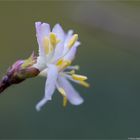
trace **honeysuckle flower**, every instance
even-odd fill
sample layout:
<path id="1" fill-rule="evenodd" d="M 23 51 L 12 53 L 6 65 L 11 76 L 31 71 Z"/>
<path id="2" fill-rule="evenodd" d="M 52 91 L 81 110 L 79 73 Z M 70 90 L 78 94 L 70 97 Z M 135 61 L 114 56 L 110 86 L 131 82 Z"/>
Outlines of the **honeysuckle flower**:
<path id="1" fill-rule="evenodd" d="M 77 49 L 80 44 L 78 40 L 78 35 L 73 33 L 72 29 L 67 32 L 69 33 L 65 33 L 62 28 L 59 24 L 55 24 L 51 32 L 50 25 L 46 23 L 36 22 L 35 24 L 36 30 L 36 34 L 39 47 L 39 55 L 37 58 L 37 62 L 32 66 L 37 69 L 41 72 L 40 75 L 47 77 L 46 83 L 45 86 L 45 94 L 43 98 L 36 106 L 37 111 L 39 111 L 48 101 L 52 99 L 52 96 L 56 88 L 62 95 L 63 97 L 63 105 L 66 106 L 67 100 L 72 104 L 74 105 L 78 105 L 82 104 L 84 100 L 83 99 L 79 94 L 73 87 L 69 81 L 69 80 L 82 85 L 89 88 L 89 84 L 84 80 L 87 80 L 87 78 L 88 77 L 76 74 L 75 75 L 75 71 L 79 69 L 78 66 L 71 66 L 71 64 L 75 57 L 77 50 Z"/>
<path id="2" fill-rule="evenodd" d="M 45 86 L 45 94 L 42 100 L 36 105 L 36 109 L 39 111 L 48 101 L 52 99 L 52 96 L 56 88 L 59 91 L 63 97 L 63 105 L 66 106 L 68 100 L 71 104 L 75 105 L 79 105 L 83 103 L 83 99 L 79 94 L 73 87 L 69 81 L 72 81 L 89 88 L 89 84 L 84 80 L 88 80 L 86 76 L 76 74 L 75 71 L 79 69 L 79 66 L 71 66 L 71 64 L 75 57 L 77 50 L 77 49 L 80 44 L 78 40 L 78 35 L 73 33 L 72 29 L 67 32 L 69 33 L 65 33 L 62 28 L 59 24 L 56 24 L 52 30 L 51 32 L 50 27 L 47 23 L 36 22 L 35 24 L 36 30 L 36 34 L 39 47 L 39 54 L 37 58 L 34 54 L 34 53 L 27 59 L 23 60 L 19 60 L 14 63 L 8 70 L 6 74 L 2 79 L 0 82 L 0 93 L 2 92 L 8 87 L 14 84 L 18 84 L 25 80 L 29 78 L 35 77 L 39 75 L 44 76 L 47 78 Z"/>

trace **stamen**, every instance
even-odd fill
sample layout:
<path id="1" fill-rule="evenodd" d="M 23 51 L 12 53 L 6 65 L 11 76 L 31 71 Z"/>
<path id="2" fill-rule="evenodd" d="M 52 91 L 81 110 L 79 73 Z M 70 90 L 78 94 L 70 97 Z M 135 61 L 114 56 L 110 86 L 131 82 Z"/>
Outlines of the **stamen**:
<path id="1" fill-rule="evenodd" d="M 75 74 L 75 70 L 72 70 L 68 73 L 72 75 Z"/>
<path id="2" fill-rule="evenodd" d="M 78 34 L 74 34 L 70 40 L 67 47 L 70 49 L 75 43 L 78 39 Z"/>
<path id="3" fill-rule="evenodd" d="M 58 88 L 58 91 L 62 94 L 63 98 L 63 106 L 66 107 L 67 103 L 67 99 L 65 91 L 63 88 Z"/>
<path id="4" fill-rule="evenodd" d="M 49 52 L 49 41 L 48 37 L 44 37 L 43 42 L 43 46 L 46 54 L 50 53 Z"/>
<path id="5" fill-rule="evenodd" d="M 66 96 L 65 90 L 62 88 L 58 88 L 58 91 L 64 96 Z"/>
<path id="6" fill-rule="evenodd" d="M 85 76 L 74 74 L 72 74 L 72 78 L 75 80 L 82 81 L 87 80 L 87 77 Z"/>
<path id="7" fill-rule="evenodd" d="M 70 66 L 66 69 L 71 70 L 79 70 L 80 69 L 79 65 L 74 65 L 76 66 Z"/>
<path id="8" fill-rule="evenodd" d="M 90 87 L 90 84 L 84 81 L 80 81 L 79 84 L 80 84 L 87 88 Z"/>
<path id="9" fill-rule="evenodd" d="M 57 63 L 56 65 L 59 67 L 60 71 L 68 67 L 71 63 L 71 61 L 60 59 Z"/>
<path id="10" fill-rule="evenodd" d="M 60 67 L 61 70 L 64 69 L 70 65 L 72 63 L 69 61 L 63 61 L 62 65 Z"/>
<path id="11" fill-rule="evenodd" d="M 60 41 L 61 40 L 57 39 L 56 35 L 54 33 L 50 33 L 50 41 L 53 47 L 55 47 Z"/>
<path id="12" fill-rule="evenodd" d="M 67 103 L 68 100 L 67 100 L 66 96 L 63 96 L 63 106 L 66 107 Z"/>
<path id="13" fill-rule="evenodd" d="M 58 66 L 62 64 L 63 63 L 63 59 L 59 59 L 56 65 Z"/>
<path id="14" fill-rule="evenodd" d="M 75 70 L 70 70 L 72 71 L 65 71 L 65 73 L 71 75 L 75 74 Z"/>

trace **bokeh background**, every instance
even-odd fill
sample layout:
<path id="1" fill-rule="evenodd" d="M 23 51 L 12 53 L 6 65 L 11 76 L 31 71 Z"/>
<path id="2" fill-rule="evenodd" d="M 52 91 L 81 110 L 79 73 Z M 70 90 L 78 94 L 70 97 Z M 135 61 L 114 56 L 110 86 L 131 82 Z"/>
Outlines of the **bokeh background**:
<path id="1" fill-rule="evenodd" d="M 9 2 L 0 1 L 0 77 L 2 77 L 9 66 L 18 59 L 22 58 L 26 58 L 31 54 L 33 50 L 37 53 L 38 45 L 36 40 L 34 24 L 35 21 L 49 22 L 53 28 L 56 22 L 61 24 L 65 30 L 72 29 L 79 34 L 80 40 L 82 44 L 78 51 L 74 64 L 79 64 L 81 68 L 79 73 L 87 75 L 89 78 L 90 88 L 86 89 L 77 85 L 74 85 L 79 92 L 84 97 L 85 101 L 83 105 L 75 107 L 69 104 L 66 108 L 62 107 L 62 96 L 55 91 L 52 102 L 49 102 L 39 113 L 35 109 L 35 105 L 44 96 L 44 90 L 45 78 L 38 77 L 33 79 L 30 79 L 16 86 L 13 86 L 6 90 L 0 97 L 0 139 L 17 139 L 21 138 L 36 139 L 49 139 L 53 138 L 58 139 L 90 139 L 121 138 L 140 137 L 140 52 L 140 1 L 74 1 L 70 2 L 62 1 L 46 1 L 15 2 L 17 1 Z"/>

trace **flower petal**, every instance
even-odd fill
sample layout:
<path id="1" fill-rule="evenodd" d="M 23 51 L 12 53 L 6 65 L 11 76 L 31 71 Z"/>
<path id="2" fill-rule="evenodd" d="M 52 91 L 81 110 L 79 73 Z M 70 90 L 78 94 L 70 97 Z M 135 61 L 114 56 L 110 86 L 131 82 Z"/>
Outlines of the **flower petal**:
<path id="1" fill-rule="evenodd" d="M 66 53 L 65 57 L 64 55 L 64 60 L 73 61 L 73 60 L 75 57 L 77 51 L 77 47 L 81 44 L 80 43 L 78 40 L 74 45 L 68 52 L 69 53 Z"/>
<path id="2" fill-rule="evenodd" d="M 39 46 L 39 53 L 41 56 L 43 52 L 44 54 L 43 43 L 43 39 L 46 35 L 47 37 L 50 32 L 50 25 L 46 23 L 36 22 L 35 21 L 36 33 L 37 39 Z"/>
<path id="3" fill-rule="evenodd" d="M 61 40 L 62 42 L 64 40 L 65 34 L 60 24 L 56 24 L 53 29 L 52 32 L 56 34 L 57 38 Z"/>
<path id="4" fill-rule="evenodd" d="M 57 45 L 55 49 L 55 51 L 54 56 L 52 61 L 54 62 L 61 57 L 63 52 L 64 47 L 65 35 L 66 37 L 65 33 L 62 28 L 60 24 L 56 24 L 53 29 L 52 32 L 56 34 L 57 37 L 60 41 Z"/>
<path id="5" fill-rule="evenodd" d="M 39 55 L 37 58 L 37 62 L 32 66 L 38 69 L 40 71 L 44 70 L 46 66 L 46 56 L 42 57 L 44 56 Z"/>
<path id="6" fill-rule="evenodd" d="M 39 111 L 40 111 L 42 106 L 44 106 L 47 102 L 48 100 L 45 98 L 43 98 L 36 106 L 36 110 Z"/>
<path id="7" fill-rule="evenodd" d="M 44 69 L 46 66 L 45 67 L 46 61 L 46 56 L 45 51 L 43 45 L 43 41 L 44 37 L 48 35 L 50 32 L 50 28 L 49 24 L 45 23 L 37 22 L 35 22 L 36 34 L 39 47 L 39 55 L 37 59 L 37 63 L 33 66 L 39 69 L 40 71 Z"/>
<path id="8" fill-rule="evenodd" d="M 83 99 L 76 90 L 75 90 L 67 79 L 61 76 L 58 77 L 58 81 L 57 85 L 59 85 L 59 87 L 63 88 L 66 94 L 66 96 L 70 103 L 74 105 L 78 105 L 82 104 L 84 100 Z"/>
<path id="9" fill-rule="evenodd" d="M 68 47 L 67 46 L 69 42 L 72 37 L 73 33 L 73 30 L 69 30 L 65 38 L 64 45 L 63 55 L 68 51 Z"/>
<path id="10" fill-rule="evenodd" d="M 73 34 L 73 30 L 69 30 L 66 36 L 66 37 L 65 41 L 64 46 L 67 47 L 67 45 Z"/>
<path id="11" fill-rule="evenodd" d="M 58 70 L 56 66 L 52 64 L 49 64 L 48 67 L 47 79 L 45 89 L 45 98 L 48 98 L 46 99 L 51 100 L 52 99 L 52 95 L 55 90 L 56 81 L 58 76 Z"/>
<path id="12" fill-rule="evenodd" d="M 52 99 L 52 96 L 55 90 L 57 77 L 58 77 L 58 71 L 56 66 L 51 64 L 49 65 L 48 66 L 47 75 L 47 79 L 45 87 L 45 97 L 36 105 L 36 109 L 39 111 L 44 104 L 48 101 Z"/>
<path id="13" fill-rule="evenodd" d="M 36 32 L 37 38 L 38 36 L 40 41 L 41 40 L 45 37 L 43 36 L 48 36 L 50 32 L 50 25 L 46 23 L 36 22 L 35 21 Z"/>

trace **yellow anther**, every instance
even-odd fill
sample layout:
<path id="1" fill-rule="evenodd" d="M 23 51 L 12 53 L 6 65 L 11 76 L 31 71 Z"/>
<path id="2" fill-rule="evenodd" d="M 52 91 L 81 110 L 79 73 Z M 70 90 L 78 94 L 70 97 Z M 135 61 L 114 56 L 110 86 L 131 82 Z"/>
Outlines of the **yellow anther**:
<path id="1" fill-rule="evenodd" d="M 75 70 L 79 70 L 80 69 L 79 65 L 74 65 L 76 66 L 73 66 Z"/>
<path id="2" fill-rule="evenodd" d="M 80 81 L 79 84 L 80 84 L 87 88 L 90 87 L 90 84 L 84 81 Z"/>
<path id="3" fill-rule="evenodd" d="M 69 61 L 63 61 L 62 65 L 60 65 L 60 68 L 61 70 L 66 68 L 72 63 Z"/>
<path id="4" fill-rule="evenodd" d="M 58 91 L 62 94 L 63 98 L 63 106 L 65 107 L 67 104 L 67 99 L 65 91 L 63 88 L 58 88 Z"/>
<path id="5" fill-rule="evenodd" d="M 56 65 L 59 67 L 60 71 L 68 67 L 71 63 L 71 61 L 60 59 L 57 63 Z"/>
<path id="6" fill-rule="evenodd" d="M 58 88 L 58 91 L 64 96 L 66 96 L 65 90 L 62 88 Z"/>
<path id="7" fill-rule="evenodd" d="M 75 70 L 72 70 L 68 73 L 72 75 L 75 74 Z"/>
<path id="8" fill-rule="evenodd" d="M 61 65 L 63 63 L 63 59 L 59 59 L 57 63 L 57 66 Z"/>
<path id="9" fill-rule="evenodd" d="M 68 43 L 68 46 L 66 46 L 70 49 L 75 43 L 78 39 L 78 34 L 74 34 Z"/>
<path id="10" fill-rule="evenodd" d="M 85 76 L 74 74 L 72 74 L 72 78 L 75 80 L 82 81 L 87 80 L 87 77 Z"/>
<path id="11" fill-rule="evenodd" d="M 61 40 L 57 39 L 56 34 L 52 33 L 50 33 L 50 41 L 52 46 L 55 47 L 60 41 Z"/>
<path id="12" fill-rule="evenodd" d="M 46 54 L 50 53 L 49 52 L 49 41 L 48 37 L 44 37 L 43 42 L 43 46 Z"/>
<path id="13" fill-rule="evenodd" d="M 63 105 L 65 108 L 67 104 L 67 100 L 66 96 L 63 96 Z"/>

